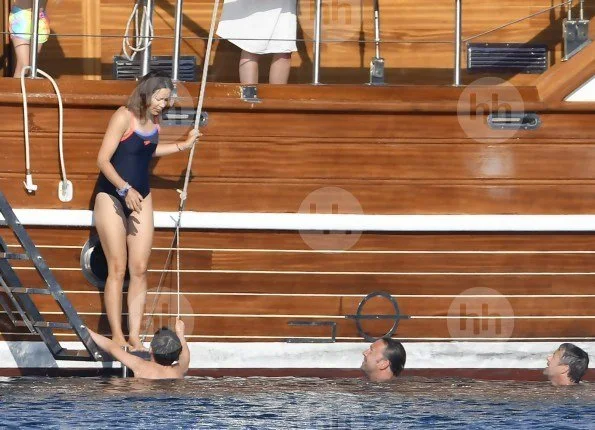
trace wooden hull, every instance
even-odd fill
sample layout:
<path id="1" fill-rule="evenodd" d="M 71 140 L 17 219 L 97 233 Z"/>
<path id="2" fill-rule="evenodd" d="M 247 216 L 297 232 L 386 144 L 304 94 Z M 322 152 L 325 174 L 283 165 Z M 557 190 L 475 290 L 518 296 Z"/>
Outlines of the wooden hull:
<path id="1" fill-rule="evenodd" d="M 368 227 L 363 233 L 311 232 L 296 228 L 182 228 L 180 245 L 181 311 L 199 358 L 192 367 L 226 369 L 226 362 L 200 355 L 202 346 L 258 351 L 274 348 L 278 357 L 288 353 L 281 369 L 357 369 L 363 334 L 352 317 L 367 294 L 384 290 L 396 299 L 402 317 L 394 334 L 413 352 L 408 364 L 412 372 L 436 369 L 535 369 L 540 356 L 563 341 L 576 342 L 594 353 L 595 325 L 593 278 L 594 230 L 575 231 L 561 223 L 558 231 L 512 232 L 506 224 L 484 233 L 472 230 L 439 232 L 432 229 L 380 231 Z M 187 212 L 282 215 L 314 213 L 376 215 L 590 215 L 595 209 L 593 162 L 595 147 L 594 103 L 565 103 L 564 98 L 595 70 L 592 45 L 568 63 L 550 70 L 534 87 L 479 87 L 477 95 L 496 94 L 501 103 L 540 115 L 541 128 L 516 131 L 512 136 L 489 127 L 483 117 L 470 130 L 461 120 L 476 108 L 466 97 L 465 89 L 441 86 L 368 88 L 349 86 L 308 87 L 304 86 L 260 87 L 261 104 L 241 102 L 237 85 L 209 84 L 205 107 L 210 116 L 193 163 Z M 40 189 L 28 195 L 21 185 L 24 178 L 23 131 L 18 82 L 7 79 L 0 81 L 3 150 L 0 154 L 0 188 L 16 209 L 35 210 L 41 220 L 27 229 L 85 323 L 101 333 L 110 334 L 100 292 L 86 280 L 80 270 L 81 250 L 93 233 L 92 225 L 51 223 L 57 211 L 92 210 L 97 171 L 94 160 L 110 115 L 132 89 L 130 83 L 59 81 L 65 95 L 65 156 L 68 175 L 75 188 L 74 200 L 62 204 L 58 198 L 57 121 L 55 103 L 45 82 L 29 82 L 32 174 Z M 152 314 L 151 327 L 170 324 L 177 313 L 175 264 L 165 264 L 173 235 L 172 229 L 157 228 L 150 264 L 147 314 Z M 152 171 L 152 192 L 157 214 L 176 210 L 186 164 L 186 152 L 156 161 Z M 321 343 L 324 352 L 349 354 L 351 358 L 306 365 L 294 353 L 294 341 L 328 341 L 332 335 L 328 325 L 292 326 L 295 321 L 335 323 L 335 343 Z M 0 315 L 0 339 L 26 348 L 31 337 Z M 499 358 L 486 363 L 470 350 L 489 351 L 486 341 L 520 354 L 513 359 Z M 437 348 L 436 363 L 457 353 L 471 354 L 470 361 L 435 366 L 423 358 L 423 347 Z M 378 337 L 390 331 L 393 320 L 364 320 L 363 332 Z M 371 299 L 362 314 L 389 314 L 395 311 L 387 300 Z M 35 299 L 47 320 L 60 321 L 63 317 L 50 299 Z M 25 285 L 36 282 L 33 268 L 17 263 L 14 267 Z M 228 365 L 231 373 L 268 368 L 256 361 Z M 0 234 L 16 252 L 19 244 L 4 227 Z M 172 142 L 186 130 L 165 129 L 164 138 Z M 326 190 L 321 206 L 311 194 Z M 521 359 L 527 347 L 533 356 L 527 364 Z M 197 85 L 188 85 L 188 93 L 196 95 Z M 75 340 L 64 333 L 60 340 Z M 165 279 L 157 294 L 161 274 Z M 29 368 L 43 370 L 43 363 Z"/>

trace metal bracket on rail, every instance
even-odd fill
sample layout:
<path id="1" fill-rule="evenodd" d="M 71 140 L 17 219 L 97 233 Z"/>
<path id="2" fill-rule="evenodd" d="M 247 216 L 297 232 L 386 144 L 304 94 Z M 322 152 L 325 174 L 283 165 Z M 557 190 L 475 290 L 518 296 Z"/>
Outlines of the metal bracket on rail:
<path id="1" fill-rule="evenodd" d="M 564 61 L 569 59 L 591 43 L 589 39 L 589 20 L 584 19 L 584 0 L 580 0 L 580 14 L 579 19 L 572 19 L 572 2 L 568 8 L 568 14 L 567 18 L 563 20 L 563 33 L 564 55 L 562 59 Z"/>
<path id="2" fill-rule="evenodd" d="M 290 338 L 286 339 L 286 343 L 334 343 L 336 340 L 336 322 L 332 321 L 291 321 L 287 324 L 291 326 L 302 327 L 308 327 L 327 326 L 331 327 L 331 337 L 327 339 L 328 338 Z"/>

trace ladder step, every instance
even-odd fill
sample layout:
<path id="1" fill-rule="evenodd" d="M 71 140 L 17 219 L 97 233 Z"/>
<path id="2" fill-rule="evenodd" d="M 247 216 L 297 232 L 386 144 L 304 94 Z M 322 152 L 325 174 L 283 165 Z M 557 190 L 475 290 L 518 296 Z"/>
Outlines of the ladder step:
<path id="1" fill-rule="evenodd" d="M 95 361 L 95 358 L 92 357 L 87 350 L 78 350 L 66 349 L 62 349 L 56 354 L 56 358 L 67 360 L 90 361 Z"/>
<path id="2" fill-rule="evenodd" d="M 93 341 L 84 323 L 79 316 L 43 258 L 1 191 L 0 192 L 0 214 L 4 220 L 3 224 L 7 226 L 21 244 L 23 253 L 19 254 L 20 249 L 15 249 L 14 253 L 9 252 L 8 247 L 0 235 L 0 291 L 6 293 L 16 311 L 12 311 L 5 299 L 0 302 L 0 307 L 5 308 L 7 314 L 16 326 L 26 327 L 31 332 L 39 335 L 50 351 L 53 357 L 57 359 L 87 361 L 105 361 L 107 358 Z M 11 260 L 27 260 L 31 262 L 47 288 L 25 288 L 13 268 Z M 45 321 L 31 296 L 32 294 L 50 295 L 62 310 L 67 322 L 57 322 Z M 84 350 L 68 350 L 62 347 L 54 333 L 54 329 L 73 331 L 85 346 Z M 17 311 L 21 319 L 15 322 Z"/>
<path id="3" fill-rule="evenodd" d="M 30 257 L 26 254 L 18 254 L 12 253 L 0 252 L 0 258 L 4 259 L 21 260 L 30 260 Z"/>
<path id="4" fill-rule="evenodd" d="M 47 289 L 39 288 L 14 287 L 9 290 L 14 293 L 27 294 L 49 295 L 51 295 L 51 291 Z"/>
<path id="5" fill-rule="evenodd" d="M 31 327 L 41 328 L 62 329 L 72 330 L 72 326 L 68 323 L 57 322 L 39 321 L 31 321 Z M 12 321 L 16 327 L 27 327 L 27 323 L 21 320 Z"/>
<path id="6" fill-rule="evenodd" d="M 69 323 L 57 322 L 39 321 L 35 321 L 32 325 L 37 328 L 42 328 L 63 329 L 72 330 L 73 326 Z"/>

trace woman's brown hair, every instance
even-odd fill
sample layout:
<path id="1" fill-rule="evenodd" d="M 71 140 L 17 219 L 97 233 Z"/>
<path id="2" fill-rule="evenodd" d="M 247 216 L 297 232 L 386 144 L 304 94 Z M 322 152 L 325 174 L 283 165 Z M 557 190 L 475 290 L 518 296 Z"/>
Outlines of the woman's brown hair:
<path id="1" fill-rule="evenodd" d="M 155 92 L 161 89 L 168 89 L 173 91 L 173 84 L 171 78 L 163 72 L 159 71 L 152 71 L 141 78 L 137 86 L 129 98 L 126 107 L 139 118 L 145 118 L 148 107 L 151 103 L 151 98 Z"/>

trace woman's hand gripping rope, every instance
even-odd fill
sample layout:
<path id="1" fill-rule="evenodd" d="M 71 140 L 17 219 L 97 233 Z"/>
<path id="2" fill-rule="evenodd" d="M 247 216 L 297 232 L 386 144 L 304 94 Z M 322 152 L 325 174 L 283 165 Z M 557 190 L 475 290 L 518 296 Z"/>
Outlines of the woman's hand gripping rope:
<path id="1" fill-rule="evenodd" d="M 198 129 L 192 128 L 190 131 L 186 140 L 183 145 L 179 146 L 180 150 L 185 150 L 193 147 L 198 139 L 203 135 Z M 176 190 L 180 195 L 181 205 L 187 199 L 187 191 L 178 189 Z"/>

